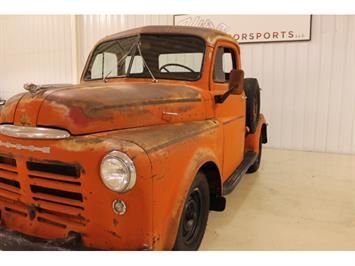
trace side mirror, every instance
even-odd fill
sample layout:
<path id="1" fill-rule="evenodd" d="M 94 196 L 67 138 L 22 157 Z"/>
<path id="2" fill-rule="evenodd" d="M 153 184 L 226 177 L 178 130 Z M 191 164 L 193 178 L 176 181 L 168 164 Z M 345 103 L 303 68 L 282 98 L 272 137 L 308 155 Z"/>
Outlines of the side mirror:
<path id="1" fill-rule="evenodd" d="M 231 94 L 234 94 L 239 95 L 243 93 L 244 87 L 244 71 L 240 69 L 232 69 L 229 75 L 229 90 L 231 90 Z"/>
<path id="2" fill-rule="evenodd" d="M 215 102 L 218 103 L 223 103 L 228 97 L 228 96 L 232 94 L 236 95 L 240 95 L 243 93 L 244 87 L 244 71 L 239 69 L 234 69 L 230 72 L 229 77 L 229 89 L 222 95 L 215 95 Z"/>

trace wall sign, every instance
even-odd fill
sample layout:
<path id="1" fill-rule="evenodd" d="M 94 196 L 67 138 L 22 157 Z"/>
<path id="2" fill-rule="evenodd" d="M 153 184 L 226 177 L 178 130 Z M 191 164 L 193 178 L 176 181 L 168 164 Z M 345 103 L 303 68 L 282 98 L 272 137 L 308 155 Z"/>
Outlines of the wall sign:
<path id="1" fill-rule="evenodd" d="M 235 38 L 240 43 L 280 42 L 291 41 L 307 41 L 311 40 L 311 15 L 174 15 L 174 25 L 205 27 L 220 30 L 229 34 Z"/>

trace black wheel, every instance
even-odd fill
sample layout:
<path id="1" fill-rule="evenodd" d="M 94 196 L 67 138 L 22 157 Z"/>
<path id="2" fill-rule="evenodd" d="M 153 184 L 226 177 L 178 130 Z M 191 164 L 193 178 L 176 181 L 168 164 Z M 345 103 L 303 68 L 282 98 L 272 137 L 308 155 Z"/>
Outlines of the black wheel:
<path id="1" fill-rule="evenodd" d="M 247 97 L 246 116 L 246 123 L 250 130 L 250 133 L 255 133 L 258 124 L 260 113 L 260 90 L 259 85 L 257 79 L 251 78 L 246 78 L 244 81 L 244 89 Z"/>
<path id="2" fill-rule="evenodd" d="M 207 223 L 209 210 L 209 188 L 207 180 L 205 175 L 200 171 L 196 176 L 191 186 L 187 197 L 185 201 L 184 207 L 180 221 L 179 227 L 175 244 L 173 250 L 197 250 L 200 245 L 204 235 Z"/>
<path id="3" fill-rule="evenodd" d="M 256 172 L 259 168 L 261 160 L 262 152 L 262 134 L 260 135 L 259 144 L 259 152 L 256 160 L 253 165 L 252 165 L 248 168 L 247 173 L 252 173 Z"/>

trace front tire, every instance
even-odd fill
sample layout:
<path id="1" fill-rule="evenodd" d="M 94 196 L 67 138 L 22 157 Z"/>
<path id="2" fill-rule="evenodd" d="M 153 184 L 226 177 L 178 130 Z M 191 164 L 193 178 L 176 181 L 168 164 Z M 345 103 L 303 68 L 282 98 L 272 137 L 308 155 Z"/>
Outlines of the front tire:
<path id="1" fill-rule="evenodd" d="M 200 171 L 196 176 L 191 186 L 184 204 L 183 211 L 180 220 L 179 227 L 176 240 L 174 245 L 173 250 L 184 250 L 189 251 L 194 250 L 198 250 L 203 238 L 208 220 L 210 196 L 208 183 L 205 175 Z"/>

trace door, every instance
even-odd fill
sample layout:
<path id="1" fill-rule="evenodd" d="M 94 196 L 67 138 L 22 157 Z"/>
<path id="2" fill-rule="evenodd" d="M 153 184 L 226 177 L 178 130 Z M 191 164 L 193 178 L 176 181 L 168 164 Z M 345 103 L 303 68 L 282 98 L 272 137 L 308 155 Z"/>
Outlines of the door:
<path id="1" fill-rule="evenodd" d="M 225 101 L 224 103 L 215 104 L 215 117 L 219 120 L 222 125 L 223 131 L 223 182 L 227 179 L 241 162 L 244 156 L 245 124 L 246 98 L 244 92 L 240 95 L 235 95 L 231 94 Z M 210 88 L 213 96 L 222 94 L 228 90 L 229 82 L 229 74 L 231 70 L 240 68 L 239 54 L 237 48 L 233 45 L 227 42 L 221 42 L 216 45 L 214 52 L 212 69 L 211 73 Z"/>

